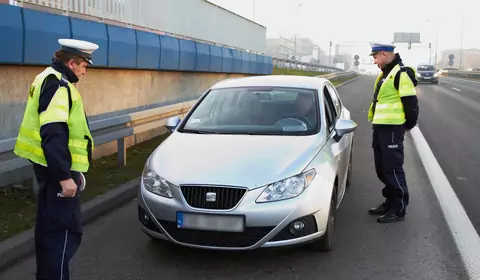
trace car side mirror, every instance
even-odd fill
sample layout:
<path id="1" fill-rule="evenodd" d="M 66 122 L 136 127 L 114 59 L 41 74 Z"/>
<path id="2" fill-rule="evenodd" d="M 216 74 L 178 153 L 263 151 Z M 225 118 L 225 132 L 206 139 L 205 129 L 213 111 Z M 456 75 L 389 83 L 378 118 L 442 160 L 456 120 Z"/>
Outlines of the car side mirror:
<path id="1" fill-rule="evenodd" d="M 166 128 L 171 132 L 169 133 L 173 133 L 179 124 L 181 120 L 180 117 L 176 116 L 169 118 L 166 123 Z"/>
<path id="2" fill-rule="evenodd" d="M 335 127 L 336 135 L 340 138 L 344 136 L 344 135 L 355 131 L 357 127 L 357 123 L 355 121 L 347 119 L 340 119 L 336 122 Z"/>

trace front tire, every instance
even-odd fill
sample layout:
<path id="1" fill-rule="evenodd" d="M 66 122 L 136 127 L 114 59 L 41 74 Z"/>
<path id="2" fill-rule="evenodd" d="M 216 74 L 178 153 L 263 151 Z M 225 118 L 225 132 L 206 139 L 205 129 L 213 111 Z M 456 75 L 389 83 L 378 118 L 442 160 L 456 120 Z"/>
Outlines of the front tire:
<path id="1" fill-rule="evenodd" d="M 333 247 L 333 241 L 335 225 L 336 211 L 336 196 L 337 194 L 336 189 L 334 189 L 331 200 L 330 205 L 327 227 L 324 235 L 319 239 L 310 244 L 310 248 L 315 251 L 320 252 L 330 252 Z"/>

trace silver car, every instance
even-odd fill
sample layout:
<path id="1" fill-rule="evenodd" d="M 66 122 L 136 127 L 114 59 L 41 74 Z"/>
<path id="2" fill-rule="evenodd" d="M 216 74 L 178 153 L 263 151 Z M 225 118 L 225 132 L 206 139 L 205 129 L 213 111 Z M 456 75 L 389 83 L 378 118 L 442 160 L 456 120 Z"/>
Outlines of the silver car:
<path id="1" fill-rule="evenodd" d="M 341 101 L 335 88 L 328 80 L 322 78 L 295 76 L 275 76 L 271 75 L 241 78 L 222 81 L 216 84 L 203 94 L 182 120 L 178 117 L 167 119 L 167 127 L 172 133 L 152 154 L 146 162 L 138 191 L 139 221 L 144 232 L 150 237 L 167 240 L 180 245 L 200 248 L 222 250 L 248 250 L 264 247 L 274 247 L 307 244 L 316 250 L 331 251 L 336 210 L 342 202 L 346 188 L 351 183 L 353 133 L 357 125 L 351 118 L 350 113 Z"/>

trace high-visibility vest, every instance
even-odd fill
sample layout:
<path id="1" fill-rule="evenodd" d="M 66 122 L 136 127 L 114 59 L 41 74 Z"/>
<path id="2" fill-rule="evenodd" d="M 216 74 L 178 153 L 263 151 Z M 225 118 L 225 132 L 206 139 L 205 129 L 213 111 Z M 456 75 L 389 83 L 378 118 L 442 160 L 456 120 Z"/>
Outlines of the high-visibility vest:
<path id="1" fill-rule="evenodd" d="M 404 124 L 406 120 L 403 105 L 401 99 L 401 97 L 416 95 L 415 85 L 405 71 L 401 71 L 399 79 L 398 90 L 395 88 L 394 81 L 398 71 L 402 68 L 397 64 L 386 77 L 383 83 L 380 87 L 378 94 L 371 103 L 368 114 L 368 121 L 374 124 L 382 124 L 399 125 Z M 374 90 L 376 90 L 378 84 L 383 76 L 382 72 L 377 78 L 374 85 Z M 373 112 L 373 107 L 375 108 Z"/>
<path id="2" fill-rule="evenodd" d="M 89 168 L 91 157 L 94 147 L 93 138 L 89 129 L 85 113 L 82 99 L 76 87 L 63 77 L 62 79 L 62 74 L 51 67 L 49 67 L 37 76 L 31 86 L 22 123 L 20 127 L 14 150 L 16 155 L 43 166 L 48 166 L 41 144 L 42 140 L 40 134 L 40 129 L 42 125 L 55 122 L 63 122 L 67 123 L 69 131 L 69 136 L 68 147 L 72 158 L 72 162 L 70 170 L 81 172 L 87 172 Z M 62 86 L 59 87 L 46 110 L 38 115 L 39 100 L 42 89 L 42 85 L 48 75 L 55 75 L 60 82 Z M 70 100 L 72 104 L 70 108 Z"/>

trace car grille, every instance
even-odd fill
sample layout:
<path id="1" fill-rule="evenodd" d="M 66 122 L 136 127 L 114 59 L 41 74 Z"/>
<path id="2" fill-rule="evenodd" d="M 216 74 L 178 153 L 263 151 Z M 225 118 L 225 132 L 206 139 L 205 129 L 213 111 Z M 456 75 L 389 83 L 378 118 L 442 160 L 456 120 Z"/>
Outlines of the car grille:
<path id="1" fill-rule="evenodd" d="M 209 231 L 186 229 L 181 229 L 177 228 L 177 223 L 163 220 L 159 220 L 161 225 L 172 238 L 179 242 L 194 245 L 220 247 L 248 247 L 254 245 L 269 233 L 275 227 L 247 227 L 244 232 L 240 233 L 234 232 L 227 232 Z"/>
<path id="2" fill-rule="evenodd" d="M 236 206 L 245 194 L 247 189 L 241 188 L 215 187 L 209 186 L 181 186 L 181 190 L 184 197 L 187 203 L 192 207 L 206 209 L 214 209 L 223 210 L 230 209 Z M 206 196 L 210 192 L 216 194 L 216 200 L 211 202 L 207 201 Z"/>

